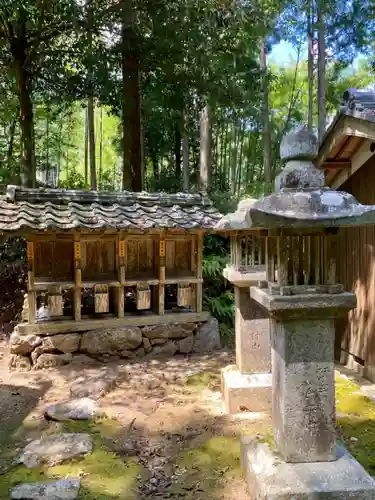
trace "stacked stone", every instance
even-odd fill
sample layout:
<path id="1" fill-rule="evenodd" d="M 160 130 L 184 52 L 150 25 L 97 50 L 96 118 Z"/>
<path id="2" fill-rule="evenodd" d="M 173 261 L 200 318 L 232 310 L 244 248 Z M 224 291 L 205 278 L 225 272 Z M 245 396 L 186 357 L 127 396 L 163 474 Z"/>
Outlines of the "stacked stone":
<path id="1" fill-rule="evenodd" d="M 166 324 L 139 327 L 126 327 L 94 330 L 83 332 L 64 333 L 52 335 L 20 335 L 16 329 L 11 336 L 10 343 L 10 357 L 9 368 L 20 371 L 26 371 L 32 368 L 48 368 L 68 364 L 73 360 L 74 356 L 84 354 L 100 361 L 107 361 L 119 358 L 129 359 L 147 356 L 172 356 L 176 354 L 207 353 L 220 348 L 220 339 L 217 319 L 212 318 L 207 322 L 198 324 L 194 323 Z"/>
<path id="2" fill-rule="evenodd" d="M 317 152 L 317 140 L 307 129 L 300 129 L 283 138 L 280 156 L 289 162 L 276 181 L 276 192 L 256 202 L 248 211 L 253 225 L 267 229 L 267 283 L 251 289 L 251 297 L 269 313 L 271 320 L 273 433 L 275 449 L 256 440 L 243 439 L 242 444 L 242 461 L 253 498 L 278 500 L 341 499 L 375 500 L 375 482 L 344 448 L 336 445 L 335 426 L 334 356 L 334 319 L 356 306 L 355 294 L 344 292 L 342 286 L 336 283 L 334 234 L 339 225 L 375 224 L 375 207 L 362 206 L 350 195 L 324 188 L 324 174 L 316 169 L 312 161 Z"/>
<path id="3" fill-rule="evenodd" d="M 224 271 L 224 277 L 234 285 L 235 303 L 235 331 L 236 353 L 236 365 L 231 365 L 225 368 L 222 373 L 222 395 L 225 406 L 229 414 L 249 411 L 254 412 L 268 410 L 271 405 L 271 374 L 270 335 L 268 314 L 250 297 L 250 287 L 265 279 L 265 269 L 263 265 L 252 263 L 254 265 L 236 265 L 232 257 L 232 264 L 226 267 Z M 232 224 L 230 219 L 239 219 L 244 207 L 249 208 L 255 200 L 243 200 L 240 205 L 237 213 L 233 214 L 234 217 L 226 216 L 226 223 Z M 239 255 L 243 251 L 240 247 L 242 231 L 237 229 L 236 237 L 232 243 L 232 253 Z M 252 223 L 246 223 L 240 227 L 248 234 Z M 259 245 L 260 239 L 254 234 L 252 240 L 252 245 Z"/>

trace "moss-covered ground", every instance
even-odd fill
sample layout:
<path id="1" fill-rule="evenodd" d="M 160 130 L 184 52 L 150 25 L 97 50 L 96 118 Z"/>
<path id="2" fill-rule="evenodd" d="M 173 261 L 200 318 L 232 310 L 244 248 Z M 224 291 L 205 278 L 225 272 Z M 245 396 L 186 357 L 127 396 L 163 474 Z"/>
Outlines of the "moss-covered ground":
<path id="1" fill-rule="evenodd" d="M 104 419 L 93 422 L 72 422 L 66 423 L 60 428 L 61 432 L 87 432 L 92 435 L 94 448 L 93 453 L 81 459 L 77 459 L 56 467 L 43 467 L 36 469 L 28 469 L 23 466 L 17 466 L 0 478 L 0 499 L 5 500 L 9 498 L 9 490 L 18 483 L 45 481 L 68 477 L 81 477 L 81 486 L 79 500 L 110 500 L 115 499 L 132 500 L 136 498 L 137 481 L 142 475 L 143 471 L 134 458 L 127 458 L 126 460 L 115 453 L 106 445 L 105 438 L 109 432 L 116 432 L 119 424 L 114 420 Z"/>
<path id="2" fill-rule="evenodd" d="M 339 433 L 346 446 L 353 455 L 364 467 L 371 475 L 375 476 L 375 403 L 368 397 L 360 392 L 360 387 L 352 381 L 340 375 L 336 375 L 336 398 L 337 424 Z"/>
<path id="3" fill-rule="evenodd" d="M 46 467 L 30 470 L 22 466 L 15 466 L 6 472 L 5 466 L 0 476 L 0 500 L 9 499 L 9 489 L 20 483 L 46 481 L 72 476 L 81 478 L 80 500 L 142 500 L 146 498 L 139 486 L 150 478 L 150 470 L 139 458 L 136 453 L 123 452 L 120 446 L 112 446 L 117 441 L 126 442 L 128 432 L 133 440 L 157 439 L 162 451 L 157 453 L 167 457 L 166 465 L 167 475 L 171 475 L 171 483 L 162 496 L 154 497 L 193 500 L 238 500 L 246 495 L 239 459 L 240 452 L 239 437 L 241 431 L 253 435 L 273 446 L 269 418 L 251 422 L 232 421 L 224 415 L 211 413 L 203 403 L 203 395 L 218 390 L 221 381 L 216 371 L 209 370 L 187 377 L 184 386 L 168 387 L 168 398 L 151 424 L 150 418 L 138 423 L 138 428 L 132 430 L 117 418 L 104 417 L 93 422 L 71 422 L 60 424 L 43 422 L 39 433 L 74 432 L 88 432 L 92 436 L 94 449 L 91 455 L 54 467 Z M 375 403 L 360 392 L 360 387 L 345 377 L 336 375 L 337 422 L 339 435 L 351 452 L 370 473 L 375 475 Z M 0 453 L 3 464 L 10 465 L 28 438 L 36 438 L 37 423 L 31 424 L 27 417 L 20 427 L 2 433 L 3 437 L 0 443 Z M 180 402 L 182 392 L 187 396 L 186 409 Z M 171 414 L 177 418 L 175 427 L 168 421 Z"/>

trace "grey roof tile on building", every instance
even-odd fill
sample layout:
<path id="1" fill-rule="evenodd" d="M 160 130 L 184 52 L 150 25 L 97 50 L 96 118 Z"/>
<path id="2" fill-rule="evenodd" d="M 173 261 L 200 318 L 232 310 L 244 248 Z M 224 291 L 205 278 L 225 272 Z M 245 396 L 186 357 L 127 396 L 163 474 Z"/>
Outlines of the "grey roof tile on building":
<path id="1" fill-rule="evenodd" d="M 206 196 L 198 194 L 179 193 L 175 194 L 157 193 L 134 193 L 126 192 L 116 193 L 42 188 L 34 189 L 28 189 L 15 186 L 8 186 L 6 195 L 0 198 L 0 232 L 19 231 L 41 231 L 50 229 L 63 230 L 81 229 L 86 230 L 113 229 L 137 229 L 144 230 L 156 228 L 165 229 L 181 228 L 185 230 L 198 229 L 212 229 L 221 217 L 221 215 Z"/>

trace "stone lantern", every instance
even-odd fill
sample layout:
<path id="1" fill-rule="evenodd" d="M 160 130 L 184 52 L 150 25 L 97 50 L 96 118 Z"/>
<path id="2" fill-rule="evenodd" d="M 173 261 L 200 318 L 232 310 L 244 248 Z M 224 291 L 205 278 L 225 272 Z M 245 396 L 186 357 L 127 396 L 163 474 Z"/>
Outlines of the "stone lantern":
<path id="1" fill-rule="evenodd" d="M 270 316 L 272 360 L 272 403 L 274 444 L 269 445 L 256 440 L 242 439 L 242 461 L 253 498 L 274 500 L 341 499 L 375 499 L 375 482 L 344 448 L 336 443 L 335 426 L 334 351 L 334 318 L 356 307 L 355 294 L 346 292 L 336 280 L 335 255 L 335 240 L 339 226 L 359 226 L 365 224 L 375 224 L 375 206 L 362 206 L 349 194 L 324 187 L 324 174 L 311 163 L 317 152 L 317 139 L 306 129 L 302 128 L 287 135 L 281 143 L 281 157 L 288 162 L 276 181 L 275 193 L 254 203 L 247 211 L 245 218 L 252 226 L 267 229 L 266 246 L 266 281 L 260 285 L 251 288 L 251 296 Z"/>
<path id="2" fill-rule="evenodd" d="M 230 236 L 231 262 L 224 270 L 223 276 L 234 285 L 235 303 L 235 330 L 236 352 L 236 365 L 231 365 L 225 368 L 222 373 L 222 394 L 224 403 L 229 414 L 239 413 L 245 411 L 261 411 L 271 409 L 271 374 L 270 335 L 268 314 L 250 297 L 250 287 L 265 279 L 265 236 L 263 231 L 258 228 L 253 229 L 245 218 L 246 214 L 256 200 L 247 199 L 240 202 L 236 212 L 227 215 L 216 225 L 215 230 Z"/>

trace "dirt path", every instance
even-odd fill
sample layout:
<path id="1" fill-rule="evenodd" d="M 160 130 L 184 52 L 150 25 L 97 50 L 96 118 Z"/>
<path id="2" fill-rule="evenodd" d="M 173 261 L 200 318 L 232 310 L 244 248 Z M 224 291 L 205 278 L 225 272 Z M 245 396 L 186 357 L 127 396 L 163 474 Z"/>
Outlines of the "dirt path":
<path id="1" fill-rule="evenodd" d="M 225 415 L 221 406 L 220 389 L 220 369 L 233 361 L 229 353 L 221 352 L 214 355 L 199 357 L 178 357 L 168 360 L 145 360 L 134 363 L 86 364 L 85 357 L 62 369 L 9 375 L 6 366 L 6 354 L 1 361 L 0 374 L 2 384 L 0 390 L 0 469 L 5 469 L 27 441 L 48 433 L 56 433 L 62 425 L 45 421 L 44 410 L 48 404 L 69 398 L 70 385 L 80 377 L 90 380 L 115 380 L 114 388 L 100 400 L 108 417 L 89 430 L 101 439 L 97 442 L 98 464 L 94 453 L 90 463 L 81 462 L 83 488 L 79 498 L 87 500 L 166 498 L 239 500 L 247 497 L 239 462 L 239 436 L 242 431 L 254 434 L 265 432 L 270 424 L 269 417 L 234 420 Z M 114 467 L 126 464 L 128 472 L 135 471 L 126 488 L 113 480 Z M 77 464 L 63 468 L 39 472 L 49 478 L 69 475 Z M 3 486 L 0 479 L 0 490 L 21 480 L 18 473 L 11 477 L 3 476 Z M 110 462 L 107 468 L 103 464 L 107 457 Z M 105 458 L 99 453 L 107 449 Z"/>

